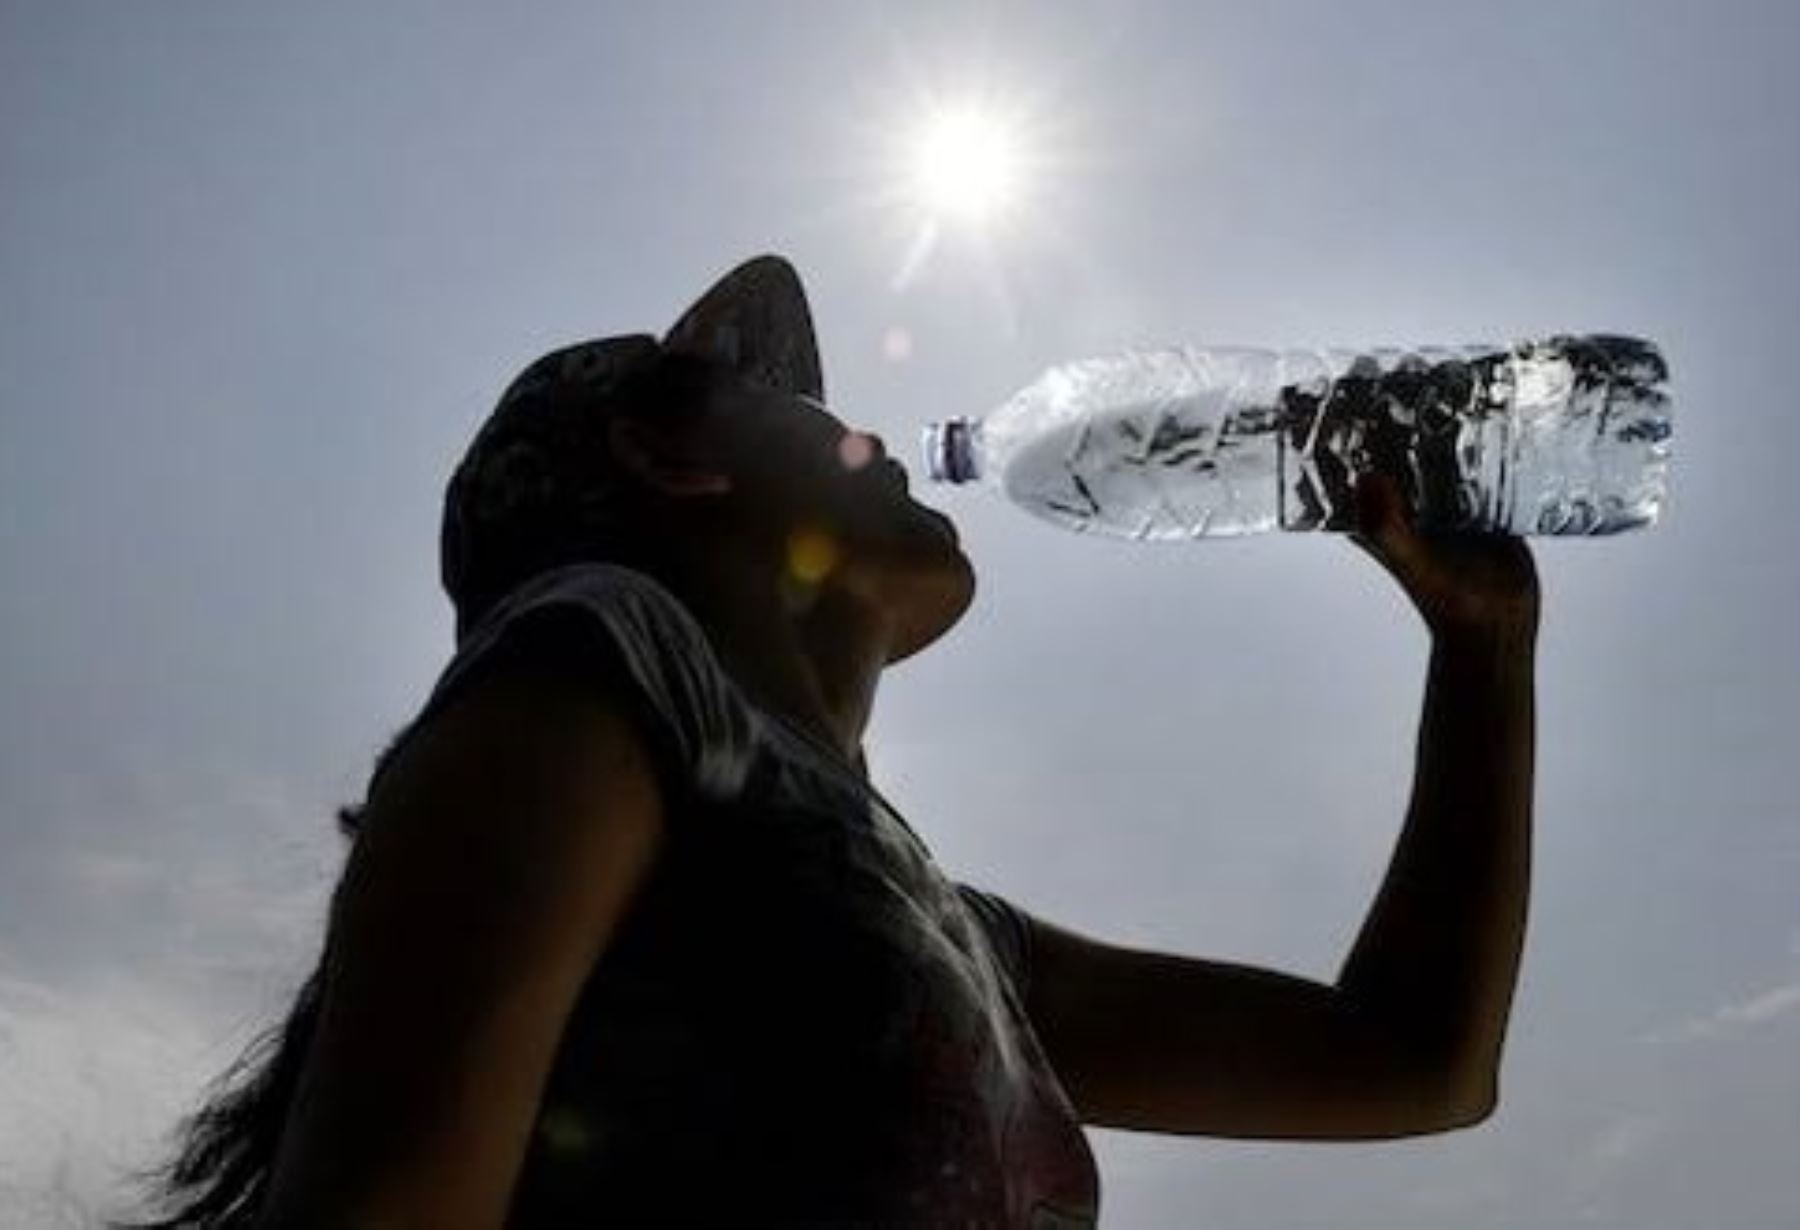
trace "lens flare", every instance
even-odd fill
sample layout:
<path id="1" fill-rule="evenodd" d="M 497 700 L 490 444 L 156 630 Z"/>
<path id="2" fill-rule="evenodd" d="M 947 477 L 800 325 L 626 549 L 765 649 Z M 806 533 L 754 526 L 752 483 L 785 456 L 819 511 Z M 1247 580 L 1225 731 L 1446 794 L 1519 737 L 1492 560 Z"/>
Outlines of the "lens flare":
<path id="1" fill-rule="evenodd" d="M 816 586 L 834 571 L 839 561 L 839 550 L 836 540 L 829 534 L 814 527 L 802 527 L 791 535 L 788 544 L 788 568 L 791 578 L 809 586 Z"/>
<path id="2" fill-rule="evenodd" d="M 875 447 L 871 437 L 862 432 L 852 431 L 845 434 L 836 446 L 840 463 L 851 472 L 859 471 L 868 465 L 875 457 Z"/>

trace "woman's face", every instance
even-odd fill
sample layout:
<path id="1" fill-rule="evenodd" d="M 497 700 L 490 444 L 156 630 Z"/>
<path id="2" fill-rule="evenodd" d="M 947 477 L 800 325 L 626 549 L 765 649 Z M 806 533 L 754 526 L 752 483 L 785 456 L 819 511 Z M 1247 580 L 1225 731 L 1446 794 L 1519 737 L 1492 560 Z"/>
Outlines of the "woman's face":
<path id="1" fill-rule="evenodd" d="M 911 498 L 907 471 L 889 455 L 878 436 L 851 429 L 814 399 L 731 384 L 719 390 L 708 413 L 696 424 L 712 466 L 729 476 L 731 485 L 723 505 L 726 512 L 783 537 L 791 578 L 801 585 L 842 584 L 894 615 L 899 632 L 892 661 L 917 651 L 952 626 L 973 599 L 974 576 L 949 517 Z"/>

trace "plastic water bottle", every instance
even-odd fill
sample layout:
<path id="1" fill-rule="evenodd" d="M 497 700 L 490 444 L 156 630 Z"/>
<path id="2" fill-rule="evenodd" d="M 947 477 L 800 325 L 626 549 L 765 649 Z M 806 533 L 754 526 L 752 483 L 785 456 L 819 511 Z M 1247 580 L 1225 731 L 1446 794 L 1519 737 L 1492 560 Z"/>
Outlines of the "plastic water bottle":
<path id="1" fill-rule="evenodd" d="M 1371 471 L 1396 479 L 1422 527 L 1532 535 L 1605 535 L 1655 523 L 1664 501 L 1671 426 L 1666 365 L 1654 344 L 1633 337 L 1558 336 L 1513 345 L 1353 352 L 1178 348 L 1138 352 L 1057 366 L 982 420 L 950 419 L 924 429 L 925 470 L 936 482 L 985 482 L 1035 514 L 1070 529 L 1152 540 L 1231 536 L 1274 530 L 1354 530 L 1356 479 Z"/>

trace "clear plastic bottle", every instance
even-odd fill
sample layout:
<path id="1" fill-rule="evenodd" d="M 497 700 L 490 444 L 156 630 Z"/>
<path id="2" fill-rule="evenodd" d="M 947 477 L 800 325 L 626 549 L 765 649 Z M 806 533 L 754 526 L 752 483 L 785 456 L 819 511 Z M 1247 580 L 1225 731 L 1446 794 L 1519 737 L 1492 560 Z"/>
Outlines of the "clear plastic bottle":
<path id="1" fill-rule="evenodd" d="M 1531 535 L 1604 535 L 1655 523 L 1665 498 L 1670 418 L 1666 365 L 1654 344 L 1628 336 L 1558 336 L 1513 345 L 1354 352 L 1181 348 L 1138 352 L 1056 366 L 984 419 L 950 419 L 924 429 L 925 470 L 935 482 L 985 482 L 1028 510 L 1064 527 L 1136 539 L 1231 536 L 1274 530 L 1353 530 L 1355 479 L 1374 470 L 1396 478 L 1422 526 Z"/>

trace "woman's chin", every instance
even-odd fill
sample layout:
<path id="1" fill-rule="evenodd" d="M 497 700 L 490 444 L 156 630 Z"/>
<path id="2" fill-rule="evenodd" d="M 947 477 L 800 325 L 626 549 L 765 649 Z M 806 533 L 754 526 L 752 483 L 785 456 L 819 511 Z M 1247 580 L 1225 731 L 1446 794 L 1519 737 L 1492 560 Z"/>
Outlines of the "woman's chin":
<path id="1" fill-rule="evenodd" d="M 890 571 L 885 602 L 895 617 L 894 635 L 887 661 L 890 665 L 916 654 L 946 634 L 973 604 L 977 580 L 971 563 L 952 539 L 948 550 L 937 553 L 936 557 Z"/>

